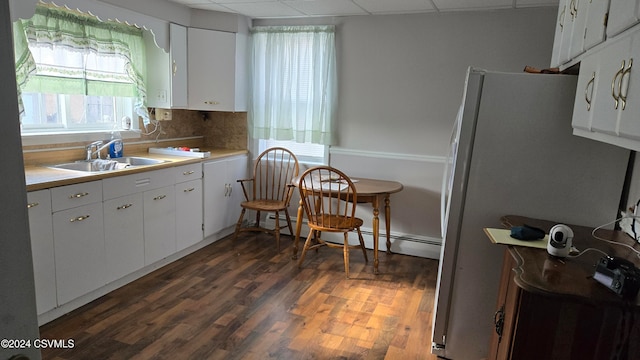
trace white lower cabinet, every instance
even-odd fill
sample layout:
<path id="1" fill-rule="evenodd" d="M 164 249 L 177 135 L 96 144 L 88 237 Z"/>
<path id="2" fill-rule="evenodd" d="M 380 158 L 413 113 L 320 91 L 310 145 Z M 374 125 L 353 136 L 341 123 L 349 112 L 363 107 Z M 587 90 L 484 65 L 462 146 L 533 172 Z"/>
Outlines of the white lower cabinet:
<path id="1" fill-rule="evenodd" d="M 204 228 L 216 232 L 234 223 L 239 213 L 239 203 L 242 199 L 242 192 L 235 180 L 246 176 L 247 155 L 207 162 L 209 181 L 203 185 L 203 165 L 199 162 L 181 166 L 112 177 L 101 180 L 30 192 L 27 194 L 38 314 L 50 313 L 60 306 L 65 312 L 80 302 L 71 302 L 110 284 L 202 241 Z M 207 227 L 203 223 L 204 211 L 208 211 L 208 217 L 214 220 Z M 212 200 L 202 206 L 207 194 Z"/>
<path id="2" fill-rule="evenodd" d="M 176 214 L 175 201 L 175 186 L 173 185 L 143 192 L 144 212 L 144 249 L 145 265 L 149 265 L 170 255 L 176 252 L 176 235 L 175 218 Z"/>
<path id="3" fill-rule="evenodd" d="M 106 262 L 106 267 L 107 282 L 111 282 L 121 278 L 140 269 L 145 266 L 144 255 L 143 206 L 143 198 L 142 193 L 136 193 L 113 199 L 104 201 L 103 205 L 104 211 L 104 215 Z"/>
<path id="4" fill-rule="evenodd" d="M 53 213 L 53 229 L 55 256 L 57 294 L 58 304 L 61 305 L 101 287 L 106 284 L 105 268 L 106 270 L 102 203 L 94 203 Z"/>
<path id="5" fill-rule="evenodd" d="M 235 224 L 238 219 L 241 210 L 240 204 L 243 200 L 243 195 L 241 186 L 237 182 L 238 179 L 245 179 L 247 176 L 247 156 L 242 156 L 233 158 L 206 162 L 203 164 L 204 210 L 204 236 L 205 238 Z"/>
<path id="6" fill-rule="evenodd" d="M 176 194 L 176 243 L 177 251 L 182 250 L 203 240 L 203 202 L 202 179 L 198 179 L 176 184 L 175 188 Z"/>
<path id="7" fill-rule="evenodd" d="M 51 198 L 50 191 L 48 189 L 30 192 L 27 195 L 30 233 L 36 295 L 36 306 L 38 315 L 44 313 L 56 307 L 57 305 L 54 251 L 53 230 L 51 206 Z"/>

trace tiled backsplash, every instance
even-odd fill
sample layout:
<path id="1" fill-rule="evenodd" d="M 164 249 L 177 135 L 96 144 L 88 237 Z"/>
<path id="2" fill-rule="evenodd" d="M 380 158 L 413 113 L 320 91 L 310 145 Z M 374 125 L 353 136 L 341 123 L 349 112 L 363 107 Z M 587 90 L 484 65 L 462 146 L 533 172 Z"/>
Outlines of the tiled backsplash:
<path id="1" fill-rule="evenodd" d="M 139 138 L 133 139 L 125 139 L 125 151 L 134 147 L 138 150 L 155 146 L 156 139 L 162 142 L 162 146 L 177 146 L 202 147 L 218 149 L 245 150 L 248 146 L 247 112 L 232 113 L 224 112 L 205 112 L 189 110 L 172 110 L 172 120 L 160 122 L 162 132 L 158 136 L 158 132 L 148 135 L 143 135 Z M 60 160 L 69 160 L 66 158 L 76 158 L 83 155 L 85 143 L 60 143 L 62 144 L 27 146 L 22 146 L 25 153 L 25 165 L 49 161 L 57 156 L 52 151 L 60 152 Z M 153 130 L 153 125 L 149 125 L 147 131 Z M 127 147 L 127 143 L 132 143 L 133 146 Z M 51 151 L 37 151 L 43 149 Z M 171 142 L 175 138 L 175 144 Z"/>

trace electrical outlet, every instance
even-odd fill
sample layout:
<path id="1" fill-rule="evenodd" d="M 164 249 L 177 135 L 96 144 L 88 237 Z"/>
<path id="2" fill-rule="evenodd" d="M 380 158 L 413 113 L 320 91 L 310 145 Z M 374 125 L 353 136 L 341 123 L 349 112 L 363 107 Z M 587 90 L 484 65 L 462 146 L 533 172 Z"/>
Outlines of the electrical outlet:
<path id="1" fill-rule="evenodd" d="M 163 111 L 163 117 L 165 121 L 172 120 L 172 111 L 169 109 L 165 110 L 161 110 Z"/>
<path id="2" fill-rule="evenodd" d="M 160 120 L 165 121 L 172 120 L 172 112 L 170 109 L 166 109 L 156 108 L 155 112 L 155 116 L 156 120 Z"/>

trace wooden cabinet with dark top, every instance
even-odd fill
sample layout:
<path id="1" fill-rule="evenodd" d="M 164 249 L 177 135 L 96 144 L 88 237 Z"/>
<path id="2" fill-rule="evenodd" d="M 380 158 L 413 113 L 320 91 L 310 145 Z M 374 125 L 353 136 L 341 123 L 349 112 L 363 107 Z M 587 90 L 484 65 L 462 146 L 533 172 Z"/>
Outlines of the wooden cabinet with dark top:
<path id="1" fill-rule="evenodd" d="M 640 359 L 640 301 L 637 296 L 634 300 L 624 300 L 592 278 L 596 263 L 603 255 L 599 252 L 590 250 L 577 257 L 561 259 L 551 257 L 544 249 L 516 246 L 509 246 L 505 251 L 499 296 L 494 320 L 495 328 L 491 341 L 489 359 L 516 359 L 520 360 L 561 359 L 599 360 L 604 359 Z M 574 233 L 574 246 L 581 251 L 591 248 L 596 248 L 610 255 L 625 258 L 640 266 L 640 258 L 632 251 L 625 247 L 597 240 L 591 234 L 591 228 L 570 225 Z M 505 216 L 502 221 L 507 228 L 524 224 L 539 227 L 547 231 L 557 223 L 514 216 Z M 640 248 L 629 236 L 621 232 L 608 230 L 598 230 L 596 235 L 606 239 Z"/>

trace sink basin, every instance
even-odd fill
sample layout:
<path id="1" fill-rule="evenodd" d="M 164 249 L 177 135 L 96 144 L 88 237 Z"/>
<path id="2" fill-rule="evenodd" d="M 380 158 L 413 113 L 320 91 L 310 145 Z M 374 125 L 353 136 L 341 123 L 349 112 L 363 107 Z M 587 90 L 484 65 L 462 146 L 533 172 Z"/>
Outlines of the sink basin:
<path id="1" fill-rule="evenodd" d="M 140 166 L 153 165 L 163 163 L 166 161 L 156 159 L 141 157 L 123 157 L 107 160 L 100 160 L 100 159 L 88 161 L 84 161 L 84 160 L 47 166 L 51 168 L 74 171 L 91 172 L 100 172 L 116 170 Z"/>
<path id="2" fill-rule="evenodd" d="M 123 157 L 119 158 L 111 159 L 116 161 L 120 163 L 128 164 L 131 166 L 136 166 L 153 165 L 162 163 L 166 162 L 164 160 L 160 160 L 156 159 L 141 157 Z"/>

